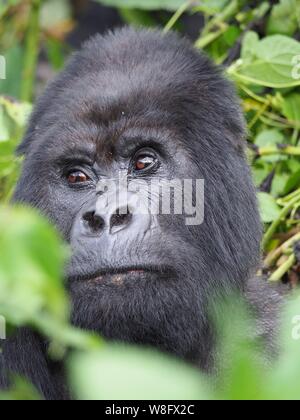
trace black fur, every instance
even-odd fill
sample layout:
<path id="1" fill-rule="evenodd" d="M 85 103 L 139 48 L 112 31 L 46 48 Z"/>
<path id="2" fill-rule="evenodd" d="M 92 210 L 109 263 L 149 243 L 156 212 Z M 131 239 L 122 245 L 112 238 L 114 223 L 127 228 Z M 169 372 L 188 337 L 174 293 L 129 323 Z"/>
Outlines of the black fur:
<path id="1" fill-rule="evenodd" d="M 37 207 L 54 222 L 74 248 L 74 255 L 67 269 L 68 285 L 73 303 L 73 321 L 75 325 L 94 330 L 111 339 L 154 346 L 174 354 L 207 370 L 213 367 L 214 330 L 207 308 L 233 292 L 248 295 L 263 320 L 257 334 L 269 337 L 273 334 L 272 321 L 265 315 L 279 298 L 260 282 L 248 283 L 255 273 L 260 261 L 261 226 L 254 189 L 244 151 L 244 121 L 232 86 L 204 55 L 195 50 L 188 42 L 171 33 L 164 35 L 157 31 L 124 29 L 103 37 L 99 35 L 86 43 L 81 51 L 73 56 L 65 70 L 48 88 L 38 102 L 19 152 L 26 156 L 22 174 L 16 190 L 15 200 Z M 76 228 L 78 219 L 96 197 L 96 177 L 115 178 L 120 168 L 128 167 L 133 151 L 130 139 L 158 149 L 162 164 L 154 174 L 160 178 L 205 179 L 205 221 L 201 226 L 187 227 L 180 216 L 158 216 L 156 228 L 145 234 L 129 229 L 117 240 L 81 237 Z M 7 384 L 4 373 L 8 369 L 26 374 L 48 399 L 65 397 L 59 374 L 47 359 L 43 343 L 29 331 L 23 330 L 18 336 L 8 341 L 0 361 L 2 386 Z M 93 181 L 85 188 L 69 188 L 64 175 L 73 160 L 91 174 Z M 140 267 L 146 264 L 159 268 L 157 272 L 122 276 L 122 284 L 117 284 L 116 275 L 104 275 L 103 271 L 118 271 L 117 267 Z M 82 161 L 81 153 L 90 155 L 92 169 Z M 101 271 L 102 282 L 89 281 Z M 168 276 L 158 272 L 169 266 Z M 263 309 L 267 302 L 269 310 Z"/>

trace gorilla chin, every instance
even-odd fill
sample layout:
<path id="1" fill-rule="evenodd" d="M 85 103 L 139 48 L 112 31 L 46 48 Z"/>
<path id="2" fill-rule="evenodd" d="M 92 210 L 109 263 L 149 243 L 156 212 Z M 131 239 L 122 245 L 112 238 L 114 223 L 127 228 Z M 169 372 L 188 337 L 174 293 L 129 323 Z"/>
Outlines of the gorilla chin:
<path id="1" fill-rule="evenodd" d="M 144 270 L 122 271 L 116 273 L 104 274 L 86 279 L 72 280 L 69 285 L 73 303 L 73 324 L 79 327 L 99 332 L 106 338 L 119 341 L 156 347 L 163 351 L 174 354 L 194 363 L 199 363 L 202 350 L 199 346 L 199 334 L 205 330 L 199 315 L 201 296 L 197 300 L 192 282 L 188 282 L 183 286 L 174 272 L 169 271 Z M 202 368 L 208 368 L 210 356 L 209 350 L 201 362 Z M 209 337 L 207 335 L 205 345 L 208 351 L 210 344 Z M 182 289 L 189 289 L 189 294 Z"/>
<path id="2" fill-rule="evenodd" d="M 254 278 L 260 263 L 260 244 L 262 231 L 255 192 L 245 154 L 245 125 L 233 87 L 207 57 L 174 33 L 163 34 L 159 31 L 126 28 L 103 36 L 96 36 L 84 45 L 83 49 L 73 55 L 65 70 L 52 82 L 38 101 L 18 153 L 25 156 L 22 173 L 15 194 L 15 201 L 28 204 L 38 209 L 54 223 L 72 249 L 72 257 L 66 269 L 67 286 L 73 303 L 72 321 L 76 326 L 95 331 L 108 339 L 155 347 L 193 363 L 206 371 L 214 370 L 216 330 L 210 315 L 211 308 L 216 308 L 233 293 L 246 300 L 258 321 L 256 335 L 267 341 L 271 354 L 276 328 L 276 318 L 280 296 L 262 281 Z M 134 180 L 137 184 L 154 180 L 205 180 L 204 220 L 201 225 L 187 225 L 182 214 L 136 214 L 133 193 L 128 200 L 120 187 L 118 191 L 120 202 L 116 205 L 108 191 L 98 191 L 99 182 L 117 179 L 120 175 L 129 182 Z M 29 378 L 46 399 L 67 399 L 63 375 L 49 359 L 44 340 L 27 328 L 6 341 L 0 359 L 0 389 L 9 386 L 10 373 L 18 373 Z M 142 187 L 145 201 L 157 198 L 148 196 Z"/>

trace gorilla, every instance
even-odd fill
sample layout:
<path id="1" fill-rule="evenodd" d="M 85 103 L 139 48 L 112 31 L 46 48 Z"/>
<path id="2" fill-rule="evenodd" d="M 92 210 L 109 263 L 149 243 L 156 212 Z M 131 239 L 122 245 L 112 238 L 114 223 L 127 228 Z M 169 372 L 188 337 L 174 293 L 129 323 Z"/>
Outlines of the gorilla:
<path id="1" fill-rule="evenodd" d="M 64 71 L 50 84 L 38 102 L 18 152 L 25 157 L 22 173 L 16 189 L 14 200 L 37 208 L 56 225 L 72 249 L 72 257 L 66 268 L 66 285 L 72 301 L 72 323 L 77 327 L 93 331 L 110 340 L 153 347 L 196 365 L 205 372 L 214 371 L 216 329 L 209 310 L 233 293 L 245 298 L 257 319 L 256 335 L 262 337 L 272 349 L 275 332 L 274 318 L 281 297 L 264 282 L 254 278 L 260 262 L 261 225 L 254 188 L 245 155 L 245 125 L 236 95 L 231 84 L 203 53 L 198 51 L 186 40 L 173 33 L 164 34 L 160 31 L 123 28 L 103 36 L 98 35 L 87 42 L 80 51 L 72 56 Z M 99 183 L 119 179 L 120 173 L 123 180 L 143 184 L 155 180 L 204 180 L 203 223 L 188 224 L 184 214 L 138 212 L 119 186 L 117 202 L 107 188 L 99 188 Z M 0 361 L 0 387 L 7 387 L 12 373 L 24 374 L 48 400 L 68 398 L 62 367 L 48 359 L 46 341 L 29 329 L 22 329 L 5 342 Z M 157 200 L 157 195 L 145 193 L 141 194 L 147 202 Z M 197 198 L 192 194 L 193 205 Z"/>

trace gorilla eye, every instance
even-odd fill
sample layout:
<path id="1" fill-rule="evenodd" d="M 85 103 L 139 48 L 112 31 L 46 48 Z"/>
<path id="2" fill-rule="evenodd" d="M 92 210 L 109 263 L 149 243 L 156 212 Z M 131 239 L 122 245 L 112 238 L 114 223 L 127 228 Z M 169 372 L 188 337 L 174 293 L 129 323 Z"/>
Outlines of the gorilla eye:
<path id="1" fill-rule="evenodd" d="M 73 171 L 68 174 L 67 179 L 69 184 L 74 184 L 85 183 L 89 181 L 90 179 L 84 172 L 77 170 L 78 171 Z"/>
<path id="2" fill-rule="evenodd" d="M 157 162 L 157 158 L 153 155 L 148 152 L 144 152 L 146 153 L 141 153 L 135 157 L 134 166 L 134 170 L 138 172 L 140 172 L 151 169 L 155 166 Z"/>

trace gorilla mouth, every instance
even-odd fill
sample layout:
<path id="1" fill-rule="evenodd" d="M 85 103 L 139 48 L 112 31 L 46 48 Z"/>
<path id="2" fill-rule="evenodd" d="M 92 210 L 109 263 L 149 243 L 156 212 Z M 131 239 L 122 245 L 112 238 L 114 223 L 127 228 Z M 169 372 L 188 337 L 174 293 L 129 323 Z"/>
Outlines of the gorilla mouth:
<path id="1" fill-rule="evenodd" d="M 161 279 L 174 277 L 174 270 L 169 267 L 140 266 L 142 267 L 123 267 L 111 269 L 102 270 L 96 273 L 77 280 L 83 282 L 85 281 L 89 284 L 103 284 L 108 283 L 118 285 L 123 285 L 125 281 L 146 279 L 157 278 Z"/>

